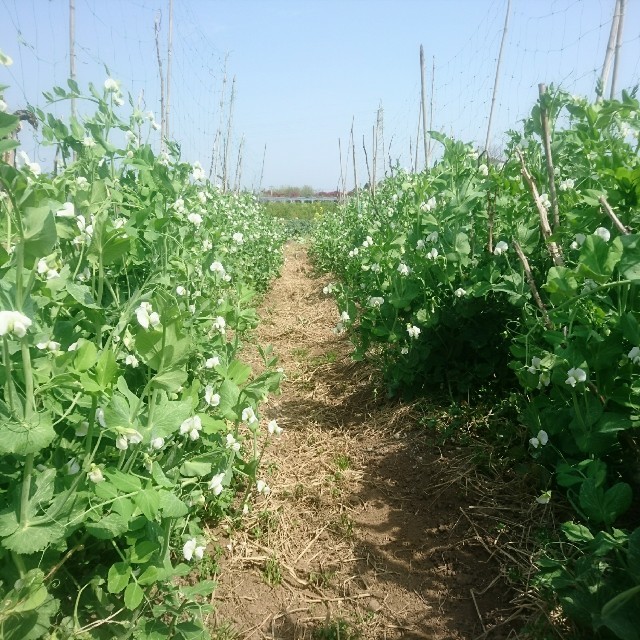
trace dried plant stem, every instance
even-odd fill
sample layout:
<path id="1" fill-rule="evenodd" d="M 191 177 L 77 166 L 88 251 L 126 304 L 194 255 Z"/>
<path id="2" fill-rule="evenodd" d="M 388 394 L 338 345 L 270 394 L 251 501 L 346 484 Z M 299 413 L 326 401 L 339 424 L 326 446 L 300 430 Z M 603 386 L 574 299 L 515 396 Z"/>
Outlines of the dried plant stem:
<path id="1" fill-rule="evenodd" d="M 600 196 L 599 201 L 603 209 L 612 221 L 617 230 L 624 235 L 630 235 L 630 230 L 624 226 L 611 207 L 607 200 L 605 196 Z"/>
<path id="2" fill-rule="evenodd" d="M 547 88 L 545 84 L 541 82 L 539 89 L 541 116 L 541 121 L 544 147 L 549 186 L 549 191 L 552 208 L 554 231 L 558 228 L 560 224 L 558 204 L 554 176 L 554 170 L 551 147 L 551 136 L 548 111 L 545 105 L 545 97 L 547 94 Z"/>
<path id="3" fill-rule="evenodd" d="M 556 266 L 563 266 L 564 263 L 561 251 L 555 242 L 550 240 L 552 232 L 549 222 L 546 208 L 541 200 L 537 187 L 533 178 L 526 166 L 522 152 L 518 149 L 516 152 L 520 160 L 521 166 L 521 172 L 523 176 L 528 184 L 533 196 L 540 218 L 540 226 L 550 254 L 553 261 Z"/>
<path id="4" fill-rule="evenodd" d="M 534 299 L 543 316 L 545 324 L 548 329 L 553 329 L 553 325 L 551 321 L 546 308 L 541 298 L 534 279 L 532 273 L 528 260 L 518 242 L 513 237 L 512 240 L 513 245 L 523 267 L 527 281 L 531 290 Z"/>

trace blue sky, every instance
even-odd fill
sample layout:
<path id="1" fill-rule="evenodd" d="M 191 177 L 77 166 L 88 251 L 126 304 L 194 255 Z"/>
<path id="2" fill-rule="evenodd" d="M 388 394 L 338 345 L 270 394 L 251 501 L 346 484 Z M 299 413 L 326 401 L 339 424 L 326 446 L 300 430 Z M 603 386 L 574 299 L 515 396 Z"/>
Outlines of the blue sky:
<path id="1" fill-rule="evenodd" d="M 338 138 L 342 139 L 343 165 L 348 165 L 347 187 L 353 184 L 352 159 L 346 153 L 353 118 L 359 183 L 366 182 L 363 137 L 371 160 L 372 132 L 379 106 L 383 111 L 384 162 L 378 159 L 378 179 L 388 170 L 389 158 L 409 169 L 414 162 L 420 98 L 419 47 L 423 43 L 427 60 L 428 103 L 431 99 L 431 65 L 435 56 L 434 111 L 432 128 L 483 146 L 507 0 L 174 0 L 174 19 L 171 100 L 171 133 L 182 145 L 184 159 L 209 167 L 215 135 L 222 117 L 219 106 L 225 65 L 228 78 L 222 118 L 226 126 L 231 79 L 236 77 L 236 95 L 232 123 L 230 172 L 235 173 L 239 143 L 243 136 L 242 183 L 247 189 L 259 186 L 263 152 L 266 145 L 263 187 L 307 183 L 319 189 L 336 189 L 340 176 Z M 592 96 L 606 47 L 615 0 L 513 0 L 494 117 L 492 143 L 499 147 L 508 128 L 516 128 L 535 102 L 538 82 L 560 84 L 571 92 Z M 169 0 L 76 0 L 76 46 L 79 84 L 104 82 L 105 64 L 135 99 L 144 98 L 145 108 L 159 112 L 159 85 L 154 36 L 154 20 L 161 11 L 162 53 L 165 71 Z M 42 92 L 68 78 L 68 0 L 0 0 L 0 49 L 14 58 L 14 66 L 0 69 L 0 84 L 12 85 L 4 96 L 11 108 L 22 108 L 26 102 L 43 106 Z M 618 87 L 630 87 L 640 81 L 640 0 L 628 0 Z M 26 150 L 44 162 L 49 154 L 26 131 L 22 137 Z M 424 166 L 420 149 L 418 168 Z"/>

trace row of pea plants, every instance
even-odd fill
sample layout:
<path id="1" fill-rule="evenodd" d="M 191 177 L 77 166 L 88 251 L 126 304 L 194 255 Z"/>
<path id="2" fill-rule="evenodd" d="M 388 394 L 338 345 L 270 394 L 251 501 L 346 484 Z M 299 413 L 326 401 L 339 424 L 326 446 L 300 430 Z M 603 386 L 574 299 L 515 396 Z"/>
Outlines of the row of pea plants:
<path id="1" fill-rule="evenodd" d="M 0 330 L 3 363 L 0 372 L 0 636 L 6 639 L 63 638 L 208 638 L 204 620 L 215 582 L 190 578 L 195 564 L 207 561 L 206 521 L 249 510 L 253 496 L 270 491 L 258 468 L 264 446 L 282 431 L 275 420 L 260 419 L 260 405 L 279 389 L 282 373 L 268 349 L 259 347 L 265 366 L 258 376 L 240 357 L 241 342 L 258 322 L 251 300 L 279 273 L 283 235 L 250 195 L 222 194 L 207 181 L 202 166 L 181 161 L 179 145 L 168 142 L 166 150 L 156 155 L 150 143 L 158 126 L 152 113 L 139 110 L 129 98 L 128 117 L 123 116 L 125 99 L 113 78 L 83 94 L 75 81 L 44 96 L 51 103 L 75 99 L 78 108 L 91 114 L 65 121 L 39 109 L 31 110 L 46 143 L 56 148 L 55 170 L 49 174 L 20 150 L 15 136 L 19 123 L 3 99 L 0 103 L 0 153 L 17 152 L 17 163 L 0 162 Z"/>
<path id="2" fill-rule="evenodd" d="M 314 237 L 313 256 L 318 266 L 336 274 L 338 281 L 324 290 L 336 296 L 340 312 L 335 331 L 349 331 L 356 359 L 371 356 L 382 362 L 391 393 L 412 394 L 440 384 L 454 394 L 488 386 L 515 399 L 519 420 L 510 436 L 513 465 L 541 466 L 550 470 L 537 498 L 538 503 L 560 502 L 574 517 L 562 525 L 562 536 L 536 555 L 538 588 L 558 599 L 565 612 L 584 632 L 606 638 L 637 639 L 640 621 L 640 530 L 637 516 L 640 501 L 640 246 L 637 230 L 640 226 L 639 104 L 634 94 L 624 93 L 621 101 L 594 103 L 554 90 L 543 95 L 519 131 L 510 131 L 504 162 L 477 154 L 471 146 L 432 132 L 444 148 L 442 158 L 430 171 L 415 176 L 398 169 L 371 194 L 363 191 L 321 222 Z"/>

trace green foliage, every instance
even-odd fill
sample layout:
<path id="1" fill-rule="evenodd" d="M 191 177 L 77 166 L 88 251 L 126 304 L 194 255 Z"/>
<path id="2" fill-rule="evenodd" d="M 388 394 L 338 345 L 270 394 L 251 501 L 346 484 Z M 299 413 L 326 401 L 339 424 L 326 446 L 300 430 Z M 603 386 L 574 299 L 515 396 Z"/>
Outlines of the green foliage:
<path id="1" fill-rule="evenodd" d="M 127 123 L 117 115 L 118 91 L 109 89 L 84 96 L 71 80 L 68 90 L 56 86 L 48 100 L 83 98 L 96 105 L 95 115 L 66 123 L 36 108 L 45 142 L 58 147 L 62 164 L 52 176 L 24 157 L 20 169 L 0 162 L 0 334 L 2 342 L 0 401 L 0 635 L 5 638 L 74 637 L 111 638 L 127 628 L 133 638 L 205 638 L 203 619 L 215 583 L 205 579 L 191 586 L 184 579 L 207 553 L 202 518 L 205 512 L 218 518 L 230 512 L 236 487 L 251 487 L 258 477 L 261 441 L 260 403 L 279 389 L 281 375 L 265 349 L 265 371 L 257 377 L 240 358 L 243 337 L 258 322 L 252 299 L 279 273 L 284 237 L 250 194 L 222 194 L 205 181 L 200 165 L 181 161 L 177 144 L 157 155 L 139 135 L 151 129 L 150 117 L 135 110 Z M 0 113 L 0 144 L 15 130 L 15 123 Z"/>
<path id="2" fill-rule="evenodd" d="M 638 495 L 640 404 L 640 255 L 637 231 L 640 226 L 640 105 L 635 96 L 624 92 L 621 100 L 592 104 L 552 89 L 524 123 L 523 133 L 511 132 L 503 164 L 481 160 L 470 146 L 435 133 L 431 135 L 445 146 L 441 162 L 420 176 L 401 173 L 377 186 L 375 197 L 364 193 L 318 223 L 312 252 L 318 267 L 334 272 L 341 282 L 325 289 L 335 295 L 342 315 L 336 330 L 349 332 L 357 358 L 378 357 L 392 393 L 415 394 L 435 385 L 449 388 L 451 394 L 488 386 L 506 396 L 519 384 L 523 392 L 516 408 L 533 460 L 553 473 L 553 484 L 542 486 L 538 502 L 544 504 L 560 491 L 573 510 L 573 521 L 564 524 L 565 543 L 549 546 L 539 558 L 539 586 L 558 597 L 566 613 L 585 630 L 598 632 L 602 637 L 637 638 L 640 580 L 635 573 Z M 539 118 L 545 108 L 553 124 L 552 148 L 559 221 L 555 221 Z M 539 206 L 547 212 L 554 231 L 549 239 L 542 236 Z M 520 156 L 541 197 L 537 204 L 523 173 Z M 537 300 L 515 247 L 519 247 L 533 276 Z M 552 241 L 559 249 L 560 260 L 553 258 Z M 619 221 L 606 214 L 607 204 Z"/>

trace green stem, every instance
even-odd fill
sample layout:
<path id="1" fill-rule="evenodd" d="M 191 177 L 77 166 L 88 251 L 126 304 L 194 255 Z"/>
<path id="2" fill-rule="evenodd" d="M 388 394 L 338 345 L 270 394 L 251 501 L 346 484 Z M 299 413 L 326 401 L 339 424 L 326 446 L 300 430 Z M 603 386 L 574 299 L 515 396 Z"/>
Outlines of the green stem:
<path id="1" fill-rule="evenodd" d="M 6 334 L 3 338 L 3 362 L 5 370 L 6 381 L 5 386 L 5 393 L 8 405 L 12 413 L 14 412 L 14 404 L 13 397 L 14 393 L 13 382 L 11 372 L 11 364 L 7 337 Z"/>

